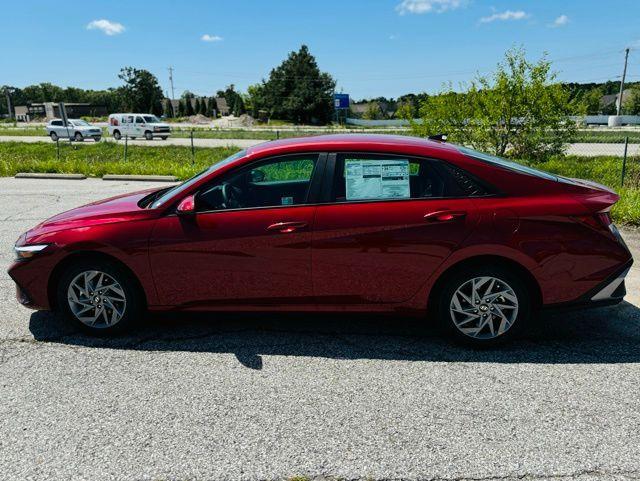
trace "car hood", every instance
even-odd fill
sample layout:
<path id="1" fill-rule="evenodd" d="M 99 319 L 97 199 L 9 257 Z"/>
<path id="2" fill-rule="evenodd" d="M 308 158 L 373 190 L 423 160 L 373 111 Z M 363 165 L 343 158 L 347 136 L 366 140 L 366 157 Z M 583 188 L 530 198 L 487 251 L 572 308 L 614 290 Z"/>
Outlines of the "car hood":
<path id="1" fill-rule="evenodd" d="M 46 220 L 27 232 L 26 240 L 44 234 L 56 231 L 102 224 L 137 220 L 154 216 L 156 211 L 139 207 L 138 202 L 150 193 L 160 190 L 160 188 L 154 188 L 132 193 L 120 195 L 88 204 L 56 215 Z"/>

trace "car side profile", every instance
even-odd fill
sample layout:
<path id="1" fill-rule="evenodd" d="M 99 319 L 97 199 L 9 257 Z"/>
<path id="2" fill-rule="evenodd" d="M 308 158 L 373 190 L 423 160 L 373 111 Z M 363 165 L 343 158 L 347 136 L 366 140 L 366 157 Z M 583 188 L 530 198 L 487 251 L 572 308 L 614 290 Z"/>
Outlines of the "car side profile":
<path id="1" fill-rule="evenodd" d="M 532 313 L 542 308 L 599 306 L 620 302 L 625 294 L 624 280 L 633 260 L 608 212 L 619 197 L 606 187 L 590 182 L 559 177 L 456 145 L 410 137 L 375 135 L 330 135 L 268 142 L 237 153 L 179 185 L 114 197 L 54 216 L 22 235 L 16 243 L 17 260 L 8 270 L 17 285 L 19 302 L 34 309 L 59 309 L 74 324 L 93 333 L 121 332 L 132 325 L 144 311 L 279 311 L 376 312 L 425 315 L 428 320 L 439 320 L 455 339 L 476 345 L 492 345 L 509 339 L 526 327 Z"/>
<path id="2" fill-rule="evenodd" d="M 81 142 L 87 139 L 91 139 L 98 143 L 101 139 L 102 135 L 102 130 L 100 127 L 94 126 L 82 119 L 68 119 L 66 126 L 63 120 L 59 119 L 52 119 L 46 126 L 47 134 L 54 142 L 60 139 L 69 138 L 76 141 Z"/>
<path id="3" fill-rule="evenodd" d="M 144 114 L 127 113 L 123 114 L 113 114 L 109 115 L 107 128 L 109 135 L 113 136 L 117 141 L 124 137 L 135 139 L 138 137 L 148 140 L 152 140 L 157 137 L 165 141 L 170 135 L 171 129 L 169 125 L 159 120 L 156 116 L 149 114 Z"/>

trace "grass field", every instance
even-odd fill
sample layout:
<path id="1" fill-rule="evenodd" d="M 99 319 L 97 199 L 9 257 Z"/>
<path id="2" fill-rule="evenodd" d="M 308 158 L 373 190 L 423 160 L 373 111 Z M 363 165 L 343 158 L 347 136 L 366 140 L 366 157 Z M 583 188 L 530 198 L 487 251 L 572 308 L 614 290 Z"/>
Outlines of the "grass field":
<path id="1" fill-rule="evenodd" d="M 16 142 L 0 143 L 0 176 L 12 176 L 19 172 L 64 173 L 80 173 L 90 176 L 100 176 L 107 174 L 175 175 L 181 179 L 185 179 L 238 151 L 238 148 L 196 148 L 193 160 L 190 148 L 170 146 L 153 148 L 129 146 L 127 152 L 127 161 L 124 160 L 124 146 L 105 142 L 76 144 L 60 143 L 60 160 L 57 161 L 55 143 L 37 143 L 31 144 Z"/>
<path id="2" fill-rule="evenodd" d="M 174 175 L 183 180 L 236 152 L 238 148 L 196 148 L 194 160 L 189 147 L 170 146 L 153 148 L 129 146 L 126 162 L 124 158 L 124 145 L 107 142 L 75 144 L 61 143 L 60 160 L 57 161 L 55 143 L 39 143 L 31 144 L 16 142 L 2 142 L 0 146 L 0 176 L 12 176 L 19 172 L 80 173 L 90 176 L 101 176 L 105 174 L 143 174 Z M 614 219 L 620 223 L 640 225 L 640 158 L 628 158 L 625 188 L 620 187 L 621 166 L 623 161 L 618 157 L 595 157 L 589 158 L 568 156 L 532 165 L 537 168 L 568 177 L 589 179 L 611 187 L 620 193 L 621 199 L 614 208 L 613 213 Z"/>

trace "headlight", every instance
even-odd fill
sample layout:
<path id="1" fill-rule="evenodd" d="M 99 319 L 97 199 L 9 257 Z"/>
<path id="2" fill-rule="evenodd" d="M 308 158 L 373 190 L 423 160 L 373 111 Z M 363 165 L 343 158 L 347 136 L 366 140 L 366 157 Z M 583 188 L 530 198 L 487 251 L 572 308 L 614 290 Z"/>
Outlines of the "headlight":
<path id="1" fill-rule="evenodd" d="M 15 250 L 17 259 L 20 260 L 28 259 L 33 257 L 43 250 L 49 246 L 49 244 L 38 244 L 34 245 L 15 246 L 14 249 Z"/>

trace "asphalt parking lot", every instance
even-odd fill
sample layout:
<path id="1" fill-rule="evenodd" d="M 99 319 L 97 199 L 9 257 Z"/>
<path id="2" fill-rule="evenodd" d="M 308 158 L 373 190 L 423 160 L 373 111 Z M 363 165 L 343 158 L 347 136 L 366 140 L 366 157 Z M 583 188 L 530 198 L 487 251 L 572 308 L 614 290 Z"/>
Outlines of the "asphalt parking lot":
<path id="1" fill-rule="evenodd" d="M 49 313 L 28 311 L 15 302 L 13 282 L 4 273 L 12 258 L 11 246 L 20 233 L 54 213 L 106 196 L 149 187 L 148 183 L 9 179 L 0 180 L 0 478 L 56 480 L 246 480 L 287 479 L 295 476 L 385 480 L 578 479 L 583 480 L 640 479 L 640 267 L 634 266 L 627 281 L 628 301 L 613 308 L 542 316 L 527 337 L 499 350 L 478 352 L 456 347 L 440 337 L 435 330 L 414 320 L 368 316 L 231 315 L 169 316 L 149 319 L 130 336 L 113 340 L 95 339 L 74 332 Z M 640 258 L 640 232 L 622 230 L 636 257 Z"/>

